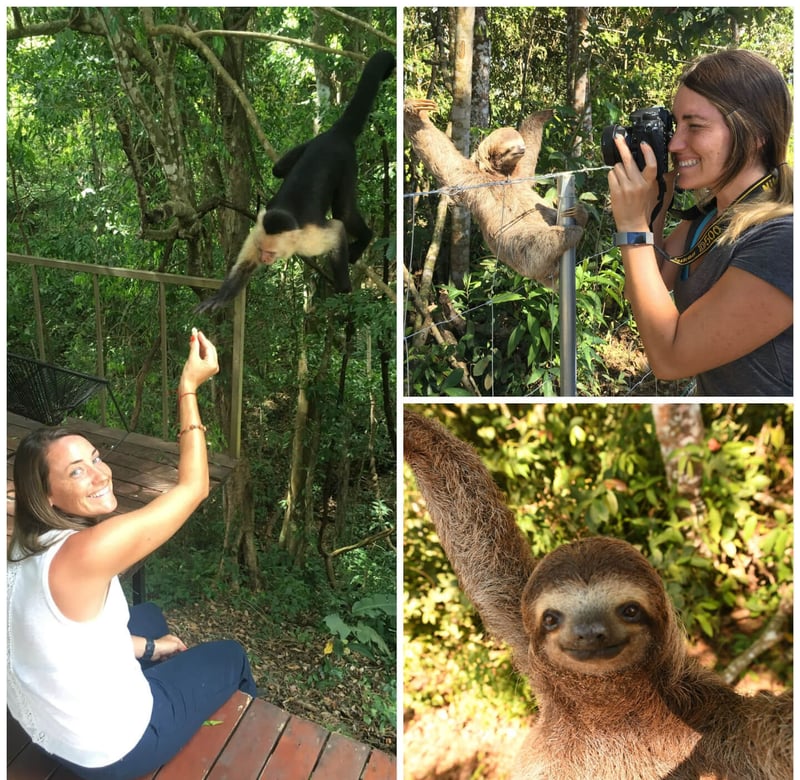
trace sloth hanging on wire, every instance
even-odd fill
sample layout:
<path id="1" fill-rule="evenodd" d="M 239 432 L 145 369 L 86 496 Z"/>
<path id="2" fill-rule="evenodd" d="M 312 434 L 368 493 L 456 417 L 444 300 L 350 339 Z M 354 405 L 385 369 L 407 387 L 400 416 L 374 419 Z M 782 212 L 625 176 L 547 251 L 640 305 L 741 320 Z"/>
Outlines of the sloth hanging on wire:
<path id="1" fill-rule="evenodd" d="M 381 83 L 390 76 L 395 67 L 395 57 L 390 51 L 380 50 L 366 64 L 355 93 L 339 120 L 327 131 L 287 152 L 273 167 L 273 174 L 283 181 L 277 193 L 258 214 L 255 224 L 244 243 L 236 261 L 217 292 L 199 304 L 194 311 L 201 312 L 221 308 L 236 297 L 260 263 L 270 265 L 278 259 L 298 255 L 309 259 L 328 254 L 336 292 L 350 292 L 349 265 L 357 260 L 369 244 L 373 234 L 358 209 L 356 188 L 357 166 L 355 142 L 365 125 Z"/>
<path id="2" fill-rule="evenodd" d="M 519 274 L 553 287 L 558 275 L 561 254 L 578 244 L 589 215 L 579 203 L 569 214 L 579 224 L 572 226 L 557 226 L 558 212 L 533 190 L 531 180 L 506 185 L 483 186 L 509 179 L 533 178 L 538 160 L 544 125 L 552 116 L 552 110 L 539 111 L 524 119 L 518 130 L 508 127 L 497 129 L 481 142 L 471 158 L 465 158 L 446 135 L 431 122 L 427 112 L 436 110 L 436 103 L 429 100 L 406 99 L 404 103 L 404 132 L 415 153 L 442 186 L 456 188 L 448 195 L 458 204 L 468 209 L 476 220 L 487 244 L 496 257 Z"/>

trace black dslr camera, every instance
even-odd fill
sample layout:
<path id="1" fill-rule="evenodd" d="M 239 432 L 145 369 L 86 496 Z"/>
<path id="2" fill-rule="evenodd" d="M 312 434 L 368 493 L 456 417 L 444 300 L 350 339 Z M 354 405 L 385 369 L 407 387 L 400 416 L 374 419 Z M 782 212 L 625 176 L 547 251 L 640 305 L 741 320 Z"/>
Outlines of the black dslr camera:
<path id="1" fill-rule="evenodd" d="M 612 166 L 621 161 L 614 139 L 618 135 L 622 135 L 639 169 L 643 170 L 646 165 L 640 147 L 641 142 L 647 142 L 654 151 L 657 162 L 657 179 L 660 183 L 668 167 L 668 145 L 674 133 L 674 117 L 666 108 L 659 106 L 637 110 L 630 115 L 631 126 L 626 128 L 616 124 L 604 128 L 601 138 L 601 148 L 605 165 Z"/>

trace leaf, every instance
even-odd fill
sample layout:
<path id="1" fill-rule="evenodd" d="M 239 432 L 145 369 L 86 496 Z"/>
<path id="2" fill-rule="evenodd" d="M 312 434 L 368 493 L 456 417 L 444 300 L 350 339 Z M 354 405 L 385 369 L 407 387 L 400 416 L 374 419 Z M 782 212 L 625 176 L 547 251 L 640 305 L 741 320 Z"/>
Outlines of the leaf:
<path id="1" fill-rule="evenodd" d="M 204 721 L 203 726 L 216 726 L 221 724 L 225 721 L 217 720 L 208 720 Z"/>
<path id="2" fill-rule="evenodd" d="M 338 636 L 343 640 L 347 638 L 352 628 L 346 624 L 339 615 L 334 613 L 329 615 L 324 618 L 324 622 L 332 633 Z"/>
<path id="3" fill-rule="evenodd" d="M 524 296 L 518 293 L 509 291 L 507 292 L 503 292 L 496 295 L 491 299 L 494 304 L 499 304 L 503 303 L 516 301 L 524 299 Z"/>

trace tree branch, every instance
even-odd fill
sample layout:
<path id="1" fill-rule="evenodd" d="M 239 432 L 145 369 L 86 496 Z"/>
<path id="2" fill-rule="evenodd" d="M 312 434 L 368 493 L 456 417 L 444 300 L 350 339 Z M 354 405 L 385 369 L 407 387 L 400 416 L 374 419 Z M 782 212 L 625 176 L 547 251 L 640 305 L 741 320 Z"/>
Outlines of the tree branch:
<path id="1" fill-rule="evenodd" d="M 773 616 L 760 636 L 742 653 L 738 656 L 722 671 L 721 676 L 728 684 L 732 684 L 738 680 L 746 669 L 750 667 L 757 657 L 782 640 L 785 627 L 787 626 L 792 610 L 792 589 L 789 588 L 782 594 L 777 612 Z"/>
<path id="2" fill-rule="evenodd" d="M 270 159 L 274 162 L 278 160 L 279 156 L 266 137 L 262 129 L 255 112 L 249 100 L 241 88 L 222 65 L 214 52 L 201 39 L 201 35 L 187 28 L 176 25 L 160 25 L 154 26 L 145 19 L 145 27 L 148 34 L 153 37 L 161 35 L 167 35 L 176 36 L 196 48 L 205 58 L 211 66 L 215 73 L 228 87 L 241 105 L 260 144 Z M 240 31 L 214 31 L 219 34 L 232 35 L 250 35 Z"/>

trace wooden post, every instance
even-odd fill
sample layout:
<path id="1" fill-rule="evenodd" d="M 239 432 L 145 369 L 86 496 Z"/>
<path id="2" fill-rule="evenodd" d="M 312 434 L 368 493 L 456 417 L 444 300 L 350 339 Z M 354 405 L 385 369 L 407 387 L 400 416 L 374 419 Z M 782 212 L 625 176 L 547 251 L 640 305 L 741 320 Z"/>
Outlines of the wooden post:
<path id="1" fill-rule="evenodd" d="M 243 390 L 245 320 L 246 286 L 235 299 L 233 306 L 233 336 L 231 380 L 231 410 L 229 447 L 228 454 L 235 458 L 239 458 L 241 446 L 241 433 Z"/>

